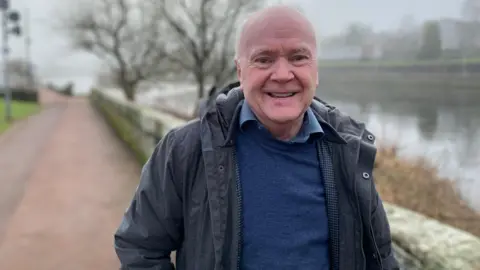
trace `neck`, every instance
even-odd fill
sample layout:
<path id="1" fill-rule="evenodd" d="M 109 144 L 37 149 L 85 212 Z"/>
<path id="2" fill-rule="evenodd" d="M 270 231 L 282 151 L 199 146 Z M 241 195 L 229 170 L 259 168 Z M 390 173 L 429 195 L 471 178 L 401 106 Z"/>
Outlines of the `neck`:
<path id="1" fill-rule="evenodd" d="M 292 139 L 297 135 L 300 130 L 302 126 L 303 120 L 303 113 L 302 116 L 299 118 L 293 121 L 285 123 L 281 123 L 281 124 L 270 121 L 262 121 L 260 118 L 259 120 L 272 135 L 279 140 L 284 141 L 288 141 Z"/>

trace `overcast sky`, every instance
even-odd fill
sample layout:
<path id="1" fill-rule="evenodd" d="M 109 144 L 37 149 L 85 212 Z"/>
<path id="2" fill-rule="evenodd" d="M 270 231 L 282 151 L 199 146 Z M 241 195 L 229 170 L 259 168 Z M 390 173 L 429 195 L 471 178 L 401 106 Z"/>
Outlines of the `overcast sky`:
<path id="1" fill-rule="evenodd" d="M 328 0 L 286 0 L 298 4 L 304 9 L 307 15 L 314 23 L 322 35 L 326 35 L 341 31 L 350 21 L 360 21 L 370 24 L 376 29 L 381 30 L 394 28 L 398 27 L 401 18 L 406 15 L 412 15 L 417 23 L 427 19 L 446 17 L 459 17 L 461 0 Z M 89 88 L 92 79 L 98 68 L 95 58 L 85 54 L 72 52 L 66 38 L 54 30 L 55 20 L 59 12 L 67 9 L 74 10 L 76 1 L 72 0 L 10 0 L 13 8 L 23 13 L 28 9 L 30 15 L 32 43 L 32 52 L 33 60 L 43 78 L 63 83 L 71 80 L 76 82 L 79 88 Z M 23 57 L 25 53 L 24 40 L 12 36 L 10 44 L 12 51 L 12 57 Z"/>

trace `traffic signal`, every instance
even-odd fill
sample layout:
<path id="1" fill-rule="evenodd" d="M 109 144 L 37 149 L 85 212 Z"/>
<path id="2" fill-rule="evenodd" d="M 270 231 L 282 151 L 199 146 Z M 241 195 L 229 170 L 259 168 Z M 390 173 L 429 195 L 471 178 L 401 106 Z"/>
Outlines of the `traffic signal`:
<path id="1" fill-rule="evenodd" d="M 8 19 L 11 21 L 15 23 L 19 21 L 20 20 L 20 16 L 19 12 L 15 11 L 12 11 L 8 12 Z"/>
<path id="2" fill-rule="evenodd" d="M 19 25 L 15 25 L 11 30 L 11 33 L 16 35 L 19 36 L 21 35 L 21 27 Z"/>
<path id="3" fill-rule="evenodd" d="M 4 10 L 8 10 L 9 8 L 9 0 L 0 0 L 0 9 Z"/>
<path id="4" fill-rule="evenodd" d="M 13 34 L 17 36 L 20 36 L 22 31 L 21 32 L 20 19 L 20 13 L 14 10 L 10 11 L 7 10 L 6 12 L 7 20 L 7 26 L 8 28 L 8 22 L 10 22 L 13 24 L 11 28 L 9 29 L 7 28 L 7 33 L 9 33 Z M 9 1 L 7 0 L 0 0 L 1 1 Z"/>

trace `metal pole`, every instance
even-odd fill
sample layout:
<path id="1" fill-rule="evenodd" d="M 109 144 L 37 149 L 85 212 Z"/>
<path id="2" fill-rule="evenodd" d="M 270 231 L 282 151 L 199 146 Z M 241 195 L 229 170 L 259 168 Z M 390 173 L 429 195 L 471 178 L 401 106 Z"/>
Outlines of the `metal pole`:
<path id="1" fill-rule="evenodd" d="M 25 32 L 24 30 L 25 36 L 25 48 L 26 52 L 25 53 L 27 61 L 28 67 L 27 65 L 28 86 L 29 90 L 33 90 L 34 83 L 33 78 L 33 64 L 31 54 L 31 46 L 30 25 L 30 17 L 29 10 L 27 7 L 25 10 L 25 21 L 24 26 Z"/>
<path id="2" fill-rule="evenodd" d="M 4 89 L 5 93 L 4 92 L 5 108 L 5 121 L 9 123 L 12 119 L 11 110 L 11 90 L 9 85 L 8 62 L 8 55 L 9 51 L 8 44 L 8 14 L 7 10 L 3 10 L 2 26 L 3 42 L 2 50 L 3 62 Z"/>

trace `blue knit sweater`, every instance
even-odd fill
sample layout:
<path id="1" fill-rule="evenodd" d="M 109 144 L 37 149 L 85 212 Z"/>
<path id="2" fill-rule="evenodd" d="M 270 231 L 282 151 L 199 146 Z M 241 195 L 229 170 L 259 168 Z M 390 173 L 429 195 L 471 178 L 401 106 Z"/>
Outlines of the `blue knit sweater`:
<path id="1" fill-rule="evenodd" d="M 323 181 L 315 144 L 311 141 L 303 142 L 284 142 L 274 139 L 257 121 L 248 121 L 243 113 L 241 119 L 242 131 L 238 133 L 237 142 L 237 152 L 243 200 L 243 231 L 241 265 L 241 270 L 266 269 L 283 270 L 281 269 L 329 270 L 328 227 Z"/>

